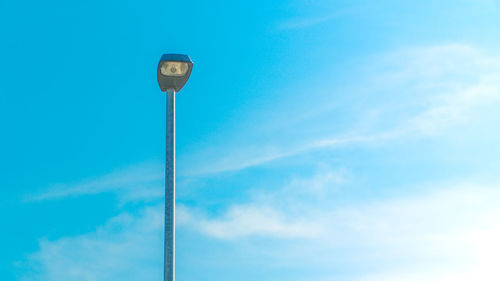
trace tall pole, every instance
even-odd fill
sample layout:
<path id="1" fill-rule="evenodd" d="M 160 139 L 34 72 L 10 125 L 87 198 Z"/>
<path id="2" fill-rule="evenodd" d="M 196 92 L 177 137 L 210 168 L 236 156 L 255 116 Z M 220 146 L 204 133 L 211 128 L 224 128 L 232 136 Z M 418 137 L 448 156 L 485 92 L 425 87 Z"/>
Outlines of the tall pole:
<path id="1" fill-rule="evenodd" d="M 175 281 L 175 90 L 169 89 L 166 93 L 166 158 L 165 181 L 165 224 L 164 259 L 164 281 Z"/>

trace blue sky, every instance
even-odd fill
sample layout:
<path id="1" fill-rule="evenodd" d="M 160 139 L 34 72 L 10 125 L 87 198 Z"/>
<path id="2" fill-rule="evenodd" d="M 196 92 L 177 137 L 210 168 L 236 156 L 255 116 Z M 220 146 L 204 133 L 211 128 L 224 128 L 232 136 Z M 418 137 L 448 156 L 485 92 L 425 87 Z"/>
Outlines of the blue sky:
<path id="1" fill-rule="evenodd" d="M 162 280 L 162 211 L 165 111 L 165 98 L 155 82 L 158 58 L 165 52 L 188 53 L 196 64 L 189 82 L 177 97 L 177 191 L 176 273 L 178 280 L 287 280 L 292 281 L 499 280 L 500 218 L 499 134 L 500 78 L 500 0 L 426 1 L 211 1 L 1 1 L 0 6 L 0 121 L 0 225 L 0 274 L 2 280 L 53 281 Z"/>

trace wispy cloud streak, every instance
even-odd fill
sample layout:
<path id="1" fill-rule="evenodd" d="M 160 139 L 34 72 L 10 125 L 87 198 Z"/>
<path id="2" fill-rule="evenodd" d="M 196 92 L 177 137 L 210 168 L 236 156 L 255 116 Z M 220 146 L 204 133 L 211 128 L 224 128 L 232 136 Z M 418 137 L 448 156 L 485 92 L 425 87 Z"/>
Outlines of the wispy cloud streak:
<path id="1" fill-rule="evenodd" d="M 91 180 L 85 180 L 79 183 L 73 184 L 58 184 L 51 187 L 46 191 L 34 194 L 31 194 L 26 197 L 26 201 L 37 201 L 86 195 L 92 195 L 110 192 L 117 193 L 122 201 L 139 201 L 155 199 L 161 197 L 162 191 L 161 187 L 164 177 L 164 173 L 162 165 L 150 162 L 131 166 Z"/>
<path id="2" fill-rule="evenodd" d="M 338 12 L 324 16 L 320 16 L 307 18 L 296 18 L 284 21 L 278 25 L 278 29 L 283 30 L 289 30 L 306 28 L 317 25 L 323 23 L 331 21 L 337 18 L 343 14 L 344 13 Z"/>
<path id="3" fill-rule="evenodd" d="M 340 132 L 332 134 L 330 128 L 324 128 L 324 134 L 318 133 L 312 138 L 306 138 L 300 143 L 289 145 L 285 143 L 263 143 L 258 148 L 241 146 L 234 152 L 212 160 L 210 165 L 204 165 L 203 161 L 197 161 L 195 170 L 185 171 L 185 175 L 196 175 L 235 171 L 257 166 L 321 149 L 334 149 L 347 146 L 381 143 L 389 143 L 394 140 L 411 137 L 434 137 L 460 126 L 466 126 L 470 120 L 480 120 L 483 115 L 493 112 L 500 101 L 500 57 L 487 54 L 471 46 L 456 44 L 438 46 L 415 48 L 384 55 L 374 61 L 372 66 L 364 78 L 366 87 L 366 96 L 376 96 L 380 95 L 380 99 L 373 99 L 373 104 L 365 111 L 369 112 L 376 109 L 384 124 L 380 124 L 375 120 L 370 120 L 371 125 L 362 131 Z M 360 120 L 367 113 L 360 112 Z M 359 120 L 352 120 L 354 125 Z M 400 104 L 393 104 L 398 100 Z M 346 103 L 346 107 L 353 106 Z M 388 105 L 379 100 L 384 100 Z"/>

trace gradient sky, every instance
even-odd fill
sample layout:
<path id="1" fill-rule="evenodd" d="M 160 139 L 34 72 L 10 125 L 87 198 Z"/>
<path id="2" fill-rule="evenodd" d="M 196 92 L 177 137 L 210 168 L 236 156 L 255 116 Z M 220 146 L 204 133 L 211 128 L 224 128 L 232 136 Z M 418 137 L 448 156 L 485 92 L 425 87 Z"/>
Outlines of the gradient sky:
<path id="1" fill-rule="evenodd" d="M 156 85 L 156 65 L 162 53 L 189 53 L 195 64 L 189 81 L 177 97 L 177 187 L 176 276 L 181 281 L 338 281 L 431 281 L 500 280 L 500 239 L 500 51 L 500 0 L 346 1 L 298 0 L 286 1 L 107 1 L 87 0 L 63 1 L 1 0 L 0 5 L 0 274 L 2 281 L 138 281 L 162 279 L 163 247 L 163 174 L 165 130 L 165 98 Z"/>

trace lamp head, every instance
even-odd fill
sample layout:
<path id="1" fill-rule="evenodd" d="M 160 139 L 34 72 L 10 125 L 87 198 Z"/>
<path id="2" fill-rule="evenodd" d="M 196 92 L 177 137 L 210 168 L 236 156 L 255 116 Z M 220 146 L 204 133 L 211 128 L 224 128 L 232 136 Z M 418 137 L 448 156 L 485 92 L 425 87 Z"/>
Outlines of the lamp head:
<path id="1" fill-rule="evenodd" d="M 192 70 L 193 64 L 189 56 L 180 54 L 163 54 L 158 65 L 157 74 L 158 81 L 161 91 L 165 92 L 170 89 L 172 89 L 178 93 L 185 84 L 189 78 Z"/>

